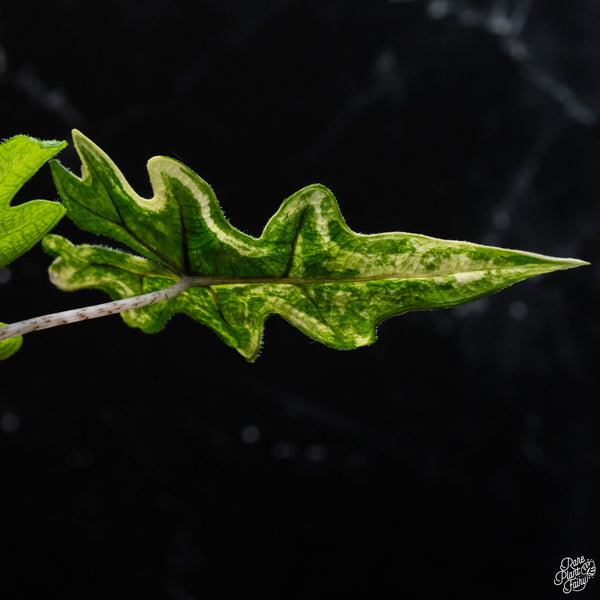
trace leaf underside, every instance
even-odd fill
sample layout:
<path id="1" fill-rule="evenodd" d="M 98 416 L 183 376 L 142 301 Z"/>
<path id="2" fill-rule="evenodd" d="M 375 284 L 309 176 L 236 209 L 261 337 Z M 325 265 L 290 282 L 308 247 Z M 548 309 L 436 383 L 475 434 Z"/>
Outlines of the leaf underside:
<path id="1" fill-rule="evenodd" d="M 351 349 L 375 342 L 375 327 L 385 319 L 412 310 L 450 307 L 476 300 L 533 275 L 586 264 L 575 259 L 563 259 L 405 233 L 356 234 L 347 227 L 332 192 L 319 184 L 306 187 L 286 199 L 257 239 L 240 232 L 226 220 L 209 185 L 181 162 L 167 157 L 153 157 L 147 165 L 154 196 L 147 200 L 137 195 L 108 156 L 78 131 L 73 131 L 74 143 L 83 164 L 80 178 L 55 161 L 51 162 L 54 180 L 69 217 L 83 230 L 113 238 L 131 248 L 138 256 L 96 245 L 74 245 L 58 235 L 45 237 L 44 248 L 55 258 L 49 270 L 52 281 L 63 290 L 99 288 L 115 300 L 167 287 L 184 275 L 194 277 L 196 285 L 167 301 L 123 313 L 126 323 L 149 333 L 161 330 L 172 315 L 180 312 L 211 328 L 250 361 L 258 355 L 265 319 L 277 313 L 312 338 L 337 349 Z"/>
<path id="2" fill-rule="evenodd" d="M 38 140 L 24 135 L 17 135 L 0 144 L 0 267 L 4 267 L 29 250 L 58 223 L 66 211 L 60 203 L 43 200 L 32 200 L 16 206 L 10 206 L 11 201 L 24 184 L 33 176 L 46 161 L 53 157 L 66 146 L 67 142 Z M 4 360 L 16 352 L 22 344 L 22 336 L 0 342 L 0 360 Z"/>

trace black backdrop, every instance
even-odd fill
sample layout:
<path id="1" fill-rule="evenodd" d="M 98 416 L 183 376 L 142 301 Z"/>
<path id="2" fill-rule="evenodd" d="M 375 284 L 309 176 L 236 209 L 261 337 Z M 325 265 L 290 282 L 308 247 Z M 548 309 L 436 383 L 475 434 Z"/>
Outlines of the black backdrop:
<path id="1" fill-rule="evenodd" d="M 593 0 L 572 2 L 510 1 L 205 0 L 189 3 L 166 0 L 59 1 L 0 4 L 0 137 L 22 134 L 67 140 L 76 126 L 108 152 L 141 194 L 151 194 L 144 162 L 156 153 L 178 157 L 212 185 L 231 223 L 256 236 L 283 199 L 305 185 L 319 181 L 334 191 L 350 227 L 364 233 L 401 230 L 590 260 L 593 266 L 532 279 L 483 301 L 448 311 L 413 313 L 383 323 L 375 346 L 341 353 L 312 342 L 276 316 L 268 321 L 261 356 L 252 366 L 195 322 L 176 316 L 162 333 L 147 337 L 114 317 L 28 335 L 20 353 L 0 366 L 0 545 L 7 554 L 0 565 L 2 598 L 50 597 L 87 599 L 128 598 L 187 600 L 243 598 L 305 599 L 343 597 L 355 592 L 366 598 L 482 596 L 489 598 L 563 597 L 552 581 L 563 556 L 600 559 L 598 348 L 600 166 L 600 6 Z M 4 322 L 106 300 L 100 292 L 60 293 L 45 277 L 49 260 L 38 247 L 2 272 L 0 316 Z M 46 166 L 16 198 L 57 198 Z M 64 220 L 55 230 L 79 242 L 92 239 Z M 80 166 L 71 145 L 59 158 L 75 171 Z M 598 576 L 589 582 L 582 598 L 600 597 Z"/>

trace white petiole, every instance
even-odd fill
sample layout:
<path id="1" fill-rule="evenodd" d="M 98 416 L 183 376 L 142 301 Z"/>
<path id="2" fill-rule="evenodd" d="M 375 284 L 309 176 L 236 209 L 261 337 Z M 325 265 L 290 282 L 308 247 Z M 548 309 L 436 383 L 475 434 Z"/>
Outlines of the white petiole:
<path id="1" fill-rule="evenodd" d="M 115 314 L 153 304 L 172 298 L 196 284 L 197 278 L 182 276 L 178 282 L 167 288 L 132 297 L 81 308 L 59 312 L 32 318 L 0 327 L 0 341 L 35 331 Z"/>

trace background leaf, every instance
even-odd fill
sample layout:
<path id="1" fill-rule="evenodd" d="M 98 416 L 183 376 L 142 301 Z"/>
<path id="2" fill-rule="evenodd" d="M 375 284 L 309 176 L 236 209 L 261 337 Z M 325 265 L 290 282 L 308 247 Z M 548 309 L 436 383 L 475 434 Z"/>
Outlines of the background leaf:
<path id="1" fill-rule="evenodd" d="M 0 267 L 6 266 L 30 249 L 59 222 L 66 210 L 60 203 L 43 200 L 34 200 L 15 206 L 10 206 L 12 199 L 19 190 L 39 169 L 46 161 L 54 156 L 67 145 L 67 142 L 38 140 L 24 135 L 19 135 L 9 139 L 0 145 Z M 22 336 L 0 341 L 0 361 L 10 357 L 22 346 Z"/>
<path id="2" fill-rule="evenodd" d="M 108 156 L 79 132 L 74 132 L 74 144 L 83 162 L 81 179 L 53 160 L 52 169 L 56 184 L 71 219 L 83 229 L 112 237 L 147 257 L 143 259 L 97 246 L 75 246 L 59 236 L 48 236 L 44 248 L 56 258 L 49 271 L 53 282 L 62 289 L 100 288 L 118 299 L 166 287 L 183 275 L 196 277 L 194 287 L 165 302 L 128 312 L 124 317 L 127 323 L 149 333 L 161 330 L 172 315 L 181 312 L 212 328 L 220 337 L 250 361 L 258 355 L 265 319 L 272 314 L 279 314 L 310 337 L 337 349 L 351 349 L 375 342 L 375 328 L 382 320 L 413 310 L 450 307 L 476 300 L 531 276 L 586 264 L 579 260 L 564 259 L 406 233 L 358 234 L 348 229 L 333 194 L 321 184 L 306 187 L 285 200 L 257 240 L 237 230 L 227 222 L 209 185 L 179 161 L 163 157 L 152 158 L 147 165 L 155 196 L 146 200 L 137 195 Z"/>
<path id="3" fill-rule="evenodd" d="M 68 144 L 64 142 L 39 140 L 19 134 L 0 145 L 0 267 L 7 265 L 27 251 L 57 224 L 66 211 L 60 203 L 43 200 L 34 200 L 15 206 L 10 206 L 10 202 L 25 182 L 29 180 L 45 162 L 54 156 Z"/>

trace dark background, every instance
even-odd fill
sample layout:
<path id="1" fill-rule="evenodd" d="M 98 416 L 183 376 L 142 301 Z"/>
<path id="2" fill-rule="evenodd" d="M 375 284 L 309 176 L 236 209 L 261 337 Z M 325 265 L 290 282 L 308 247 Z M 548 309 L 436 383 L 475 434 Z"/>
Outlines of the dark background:
<path id="1" fill-rule="evenodd" d="M 179 315 L 154 337 L 126 327 L 117 317 L 31 334 L 16 357 L 0 365 L 0 548 L 9 555 L 0 564 L 1 598 L 112 599 L 346 598 L 442 598 L 473 595 L 489 598 L 563 598 L 552 582 L 562 557 L 583 555 L 600 562 L 600 412 L 598 396 L 600 170 L 600 3 L 589 1 L 203 0 L 189 3 L 166 0 L 61 1 L 0 3 L 0 135 L 68 139 L 76 126 L 110 154 L 139 193 L 151 195 L 144 163 L 156 153 L 178 157 L 212 185 L 231 223 L 256 236 L 284 198 L 315 181 L 332 188 L 350 227 L 363 233 L 400 230 L 585 259 L 593 266 L 535 278 L 477 303 L 446 311 L 414 313 L 383 323 L 376 345 L 351 352 L 336 352 L 308 339 L 276 316 L 267 322 L 261 357 L 250 365 L 207 329 Z M 38 247 L 2 271 L 0 318 L 6 322 L 106 300 L 100 292 L 63 293 L 54 289 L 45 276 L 49 260 Z M 58 198 L 46 166 L 15 199 Z M 55 231 L 78 241 L 96 241 L 64 220 Z M 80 172 L 72 145 L 60 154 L 61 162 Z M 600 598 L 599 575 L 582 592 L 583 599 Z"/>

